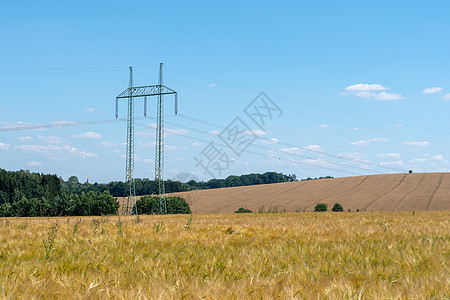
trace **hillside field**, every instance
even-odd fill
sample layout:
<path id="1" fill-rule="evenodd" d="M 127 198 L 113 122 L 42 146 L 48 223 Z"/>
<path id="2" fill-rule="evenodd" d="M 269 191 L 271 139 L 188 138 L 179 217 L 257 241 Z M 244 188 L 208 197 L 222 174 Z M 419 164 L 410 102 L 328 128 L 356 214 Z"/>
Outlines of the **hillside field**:
<path id="1" fill-rule="evenodd" d="M 62 218 L 0 218 L 0 298 L 7 299 L 61 298 L 66 299 L 173 299 L 177 298 L 196 299 L 380 299 L 445 299 L 450 297 L 449 261 L 450 243 L 450 211 L 418 211 L 414 212 L 380 212 L 236 214 L 193 215 L 192 219 L 187 215 Z"/>
<path id="2" fill-rule="evenodd" d="M 281 210 L 290 212 L 301 211 L 313 211 L 315 205 L 320 202 L 327 203 L 330 209 L 335 202 L 341 203 L 345 210 L 390 211 L 439 210 L 450 210 L 450 173 L 420 173 L 416 174 L 399 174 L 373 175 L 292 182 L 270 184 L 194 191 L 170 194 L 185 197 L 194 213 L 231 213 L 241 207 L 257 211 L 263 206 L 265 209 L 276 206 Z"/>

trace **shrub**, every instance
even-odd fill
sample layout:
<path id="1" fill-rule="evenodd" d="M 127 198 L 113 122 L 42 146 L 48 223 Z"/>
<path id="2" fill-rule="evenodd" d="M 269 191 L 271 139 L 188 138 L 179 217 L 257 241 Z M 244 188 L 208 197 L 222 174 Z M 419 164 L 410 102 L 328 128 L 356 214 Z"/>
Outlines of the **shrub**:
<path id="1" fill-rule="evenodd" d="M 328 209 L 328 207 L 326 203 L 317 203 L 317 204 L 314 209 L 315 212 L 326 212 Z"/>
<path id="2" fill-rule="evenodd" d="M 332 209 L 333 212 L 342 212 L 344 211 L 342 205 L 338 203 L 335 203 Z"/>
<path id="3" fill-rule="evenodd" d="M 139 214 L 160 214 L 160 207 L 159 198 L 155 196 L 143 196 L 136 202 L 137 212 Z M 191 210 L 188 203 L 184 200 L 186 199 L 176 196 L 178 197 L 166 197 L 167 211 L 168 214 L 190 214 Z"/>
<path id="4" fill-rule="evenodd" d="M 239 208 L 239 209 L 234 212 L 236 213 L 253 213 L 253 211 L 245 208 L 240 207 L 242 208 Z"/>

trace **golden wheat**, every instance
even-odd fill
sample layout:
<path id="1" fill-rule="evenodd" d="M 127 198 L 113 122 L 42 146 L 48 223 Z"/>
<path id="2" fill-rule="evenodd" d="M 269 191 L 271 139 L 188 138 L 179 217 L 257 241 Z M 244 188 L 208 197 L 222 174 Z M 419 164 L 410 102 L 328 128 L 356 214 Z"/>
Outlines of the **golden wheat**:
<path id="1" fill-rule="evenodd" d="M 127 299 L 144 298 L 172 299 L 176 298 L 239 299 L 245 298 L 354 299 L 419 299 L 434 298 L 441 299 L 449 297 L 449 221 L 450 212 L 420 212 L 300 213 L 215 215 L 194 215 L 191 225 L 188 216 L 147 216 L 113 217 L 0 219 L 0 298 L 101 298 L 123 298 Z"/>

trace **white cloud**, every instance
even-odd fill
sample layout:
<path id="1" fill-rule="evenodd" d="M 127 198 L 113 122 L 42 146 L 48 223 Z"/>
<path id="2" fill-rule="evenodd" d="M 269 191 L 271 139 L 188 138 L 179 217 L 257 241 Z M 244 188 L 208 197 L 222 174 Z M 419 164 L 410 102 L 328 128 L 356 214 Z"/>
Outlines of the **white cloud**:
<path id="1" fill-rule="evenodd" d="M 70 156 L 76 156 L 84 158 L 94 158 L 99 155 L 95 153 L 91 153 L 84 151 L 78 149 L 69 145 L 56 146 L 54 145 L 19 145 L 14 148 L 28 153 L 33 153 L 39 155 L 44 156 L 51 160 L 60 160 L 64 161 Z"/>
<path id="2" fill-rule="evenodd" d="M 116 147 L 117 145 L 116 143 L 112 142 L 105 141 L 98 144 L 102 147 Z"/>
<path id="3" fill-rule="evenodd" d="M 91 112 L 91 113 L 96 111 L 96 109 L 94 108 L 86 108 L 85 111 L 90 112 Z"/>
<path id="4" fill-rule="evenodd" d="M 167 135 L 173 134 L 177 135 L 181 135 L 189 133 L 189 130 L 183 129 L 165 129 L 166 136 Z"/>
<path id="5" fill-rule="evenodd" d="M 427 159 L 425 158 L 418 158 L 410 160 L 411 163 L 423 163 L 427 161 Z"/>
<path id="6" fill-rule="evenodd" d="M 381 101 L 396 100 L 400 100 L 405 98 L 400 94 L 387 93 L 385 92 L 388 88 L 383 86 L 379 84 L 363 84 L 356 84 L 345 88 L 345 92 L 341 94 L 347 95 L 351 95 L 362 98 L 373 99 Z"/>
<path id="7" fill-rule="evenodd" d="M 0 110 L 6 110 L 6 107 L 0 107 Z"/>
<path id="8" fill-rule="evenodd" d="M 11 147 L 10 146 L 9 144 L 0 143 L 0 150 L 7 150 Z"/>
<path id="9" fill-rule="evenodd" d="M 441 98 L 444 100 L 450 100 L 450 93 L 448 93 Z"/>
<path id="10" fill-rule="evenodd" d="M 369 145 L 369 142 L 364 140 L 360 140 L 358 141 L 349 143 L 351 144 L 349 145 L 361 146 L 365 146 Z"/>
<path id="11" fill-rule="evenodd" d="M 311 130 L 318 129 L 326 129 L 330 128 L 330 126 L 326 124 L 323 124 L 313 127 L 308 128 Z"/>
<path id="12" fill-rule="evenodd" d="M 92 132 L 84 132 L 86 133 L 77 134 L 72 136 L 72 138 L 81 138 L 98 139 L 102 139 L 102 135 L 98 133 Z"/>
<path id="13" fill-rule="evenodd" d="M 296 154 L 302 154 L 306 152 L 323 152 L 324 150 L 321 146 L 317 145 L 311 145 L 300 148 L 297 147 L 283 148 L 279 150 L 281 151 Z M 273 152 L 272 150 L 271 152 Z"/>
<path id="14" fill-rule="evenodd" d="M 362 92 L 358 92 L 354 93 L 355 96 L 363 98 L 371 98 L 377 95 L 376 93 L 365 91 L 360 91 Z"/>
<path id="15" fill-rule="evenodd" d="M 394 126 L 399 127 L 404 127 L 404 125 L 402 124 L 397 124 Z"/>
<path id="16" fill-rule="evenodd" d="M 28 162 L 27 165 L 31 167 L 37 167 L 42 166 L 42 163 L 40 162 L 34 161 L 30 161 L 32 162 Z"/>
<path id="17" fill-rule="evenodd" d="M 177 148 L 177 146 L 165 145 L 166 150 L 170 151 L 171 150 L 176 150 Z"/>
<path id="18" fill-rule="evenodd" d="M 254 135 L 258 136 L 265 135 L 266 135 L 267 132 L 259 129 L 255 129 L 248 131 L 244 131 L 243 134 L 255 136 Z"/>
<path id="19" fill-rule="evenodd" d="M 344 89 L 351 92 L 368 91 L 382 91 L 387 89 L 388 88 L 381 86 L 383 85 L 375 84 L 363 84 L 359 83 L 361 84 L 354 84 Z"/>
<path id="20" fill-rule="evenodd" d="M 62 139 L 60 137 L 52 136 L 38 136 L 38 140 L 39 139 L 45 143 L 50 144 L 60 144 L 62 143 Z"/>
<path id="21" fill-rule="evenodd" d="M 382 158 L 400 158 L 401 156 L 400 154 L 396 153 L 387 153 L 383 154 L 378 154 L 377 157 Z"/>
<path id="22" fill-rule="evenodd" d="M 407 146 L 418 147 L 427 147 L 431 144 L 427 141 L 418 142 L 420 141 L 410 141 L 408 142 L 403 142 L 402 144 Z"/>
<path id="23" fill-rule="evenodd" d="M 433 87 L 429 88 L 425 88 L 423 91 L 423 93 L 429 94 L 438 93 L 442 91 L 442 87 Z"/>
<path id="24" fill-rule="evenodd" d="M 269 138 L 271 139 L 267 139 L 261 140 L 261 143 L 264 144 L 269 145 L 276 144 L 280 141 L 278 139 L 274 138 Z"/>
<path id="25" fill-rule="evenodd" d="M 52 155 L 56 152 L 59 152 L 63 149 L 59 146 L 47 145 L 48 146 L 40 145 L 17 145 L 19 146 L 15 146 L 15 149 L 21 150 L 25 152 L 38 154 L 43 155 Z"/>
<path id="26" fill-rule="evenodd" d="M 358 152 L 344 152 L 342 153 L 338 153 L 337 156 L 352 159 L 357 160 L 361 160 L 367 157 L 366 155 Z"/>
<path id="27" fill-rule="evenodd" d="M 219 135 L 220 133 L 221 132 L 217 130 L 213 130 L 209 132 L 210 134 L 215 135 Z"/>
<path id="28" fill-rule="evenodd" d="M 365 140 L 361 140 L 354 142 L 350 143 L 350 145 L 359 146 L 366 146 L 370 144 L 370 143 L 377 142 L 386 142 L 389 140 L 386 138 L 370 138 L 372 139 Z"/>
<path id="29" fill-rule="evenodd" d="M 183 157 L 177 157 L 176 160 L 179 161 L 183 161 L 186 159 Z"/>
<path id="30" fill-rule="evenodd" d="M 413 159 L 409 162 L 414 163 L 422 163 L 439 162 L 448 163 L 448 161 L 443 158 L 445 157 L 441 154 L 435 155 L 426 154 L 419 158 Z"/>
<path id="31" fill-rule="evenodd" d="M 317 145 L 308 145 L 310 146 L 306 146 L 301 149 L 304 150 L 318 152 L 323 152 L 324 150 L 321 146 Z"/>
<path id="32" fill-rule="evenodd" d="M 359 128 L 355 127 L 351 129 L 355 131 L 359 130 Z"/>
<path id="33" fill-rule="evenodd" d="M 200 142 L 193 142 L 192 145 L 198 147 L 196 146 L 200 146 L 204 144 Z"/>
<path id="34" fill-rule="evenodd" d="M 33 139 L 33 138 L 29 136 L 24 136 L 26 137 L 21 137 L 20 136 L 19 141 L 23 142 L 32 141 Z"/>
<path id="35" fill-rule="evenodd" d="M 383 166 L 404 166 L 404 164 L 402 160 L 398 160 L 396 161 L 384 162 L 380 162 L 380 165 Z"/>
<path id="36" fill-rule="evenodd" d="M 63 150 L 67 151 L 72 154 L 76 156 L 81 156 L 83 159 L 88 158 L 93 158 L 98 157 L 98 154 L 94 153 L 90 153 L 85 151 L 82 151 L 74 147 L 68 145 L 64 145 L 63 148 Z"/>
<path id="37" fill-rule="evenodd" d="M 401 94 L 397 94 L 391 93 L 382 92 L 378 94 L 373 98 L 380 101 L 386 101 L 397 100 L 406 99 Z"/>
<path id="38" fill-rule="evenodd" d="M 139 142 L 138 145 L 142 147 L 155 147 L 156 143 L 157 142 L 152 141 L 154 142 L 143 143 Z M 126 143 L 125 144 L 126 146 Z"/>
<path id="39" fill-rule="evenodd" d="M 153 164 L 154 162 L 154 160 L 149 158 L 148 159 L 144 159 L 141 161 L 145 164 Z"/>
<path id="40" fill-rule="evenodd" d="M 218 85 L 216 83 L 212 83 L 208 85 L 211 87 L 215 87 Z"/>
<path id="41" fill-rule="evenodd" d="M 386 138 L 373 138 L 366 141 L 370 142 L 386 142 L 389 140 Z"/>

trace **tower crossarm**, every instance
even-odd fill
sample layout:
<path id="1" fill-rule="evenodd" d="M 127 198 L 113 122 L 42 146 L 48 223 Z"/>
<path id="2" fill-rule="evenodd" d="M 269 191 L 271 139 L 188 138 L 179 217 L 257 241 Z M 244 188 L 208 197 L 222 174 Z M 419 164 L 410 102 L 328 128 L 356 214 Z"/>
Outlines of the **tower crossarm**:
<path id="1" fill-rule="evenodd" d="M 116 97 L 116 99 L 123 98 L 129 98 L 131 94 L 135 97 L 155 96 L 160 95 L 177 94 L 177 92 L 163 85 L 162 86 L 158 85 L 149 85 L 151 86 L 132 87 L 133 91 L 130 94 L 130 88 L 128 88 L 121 93 Z"/>

